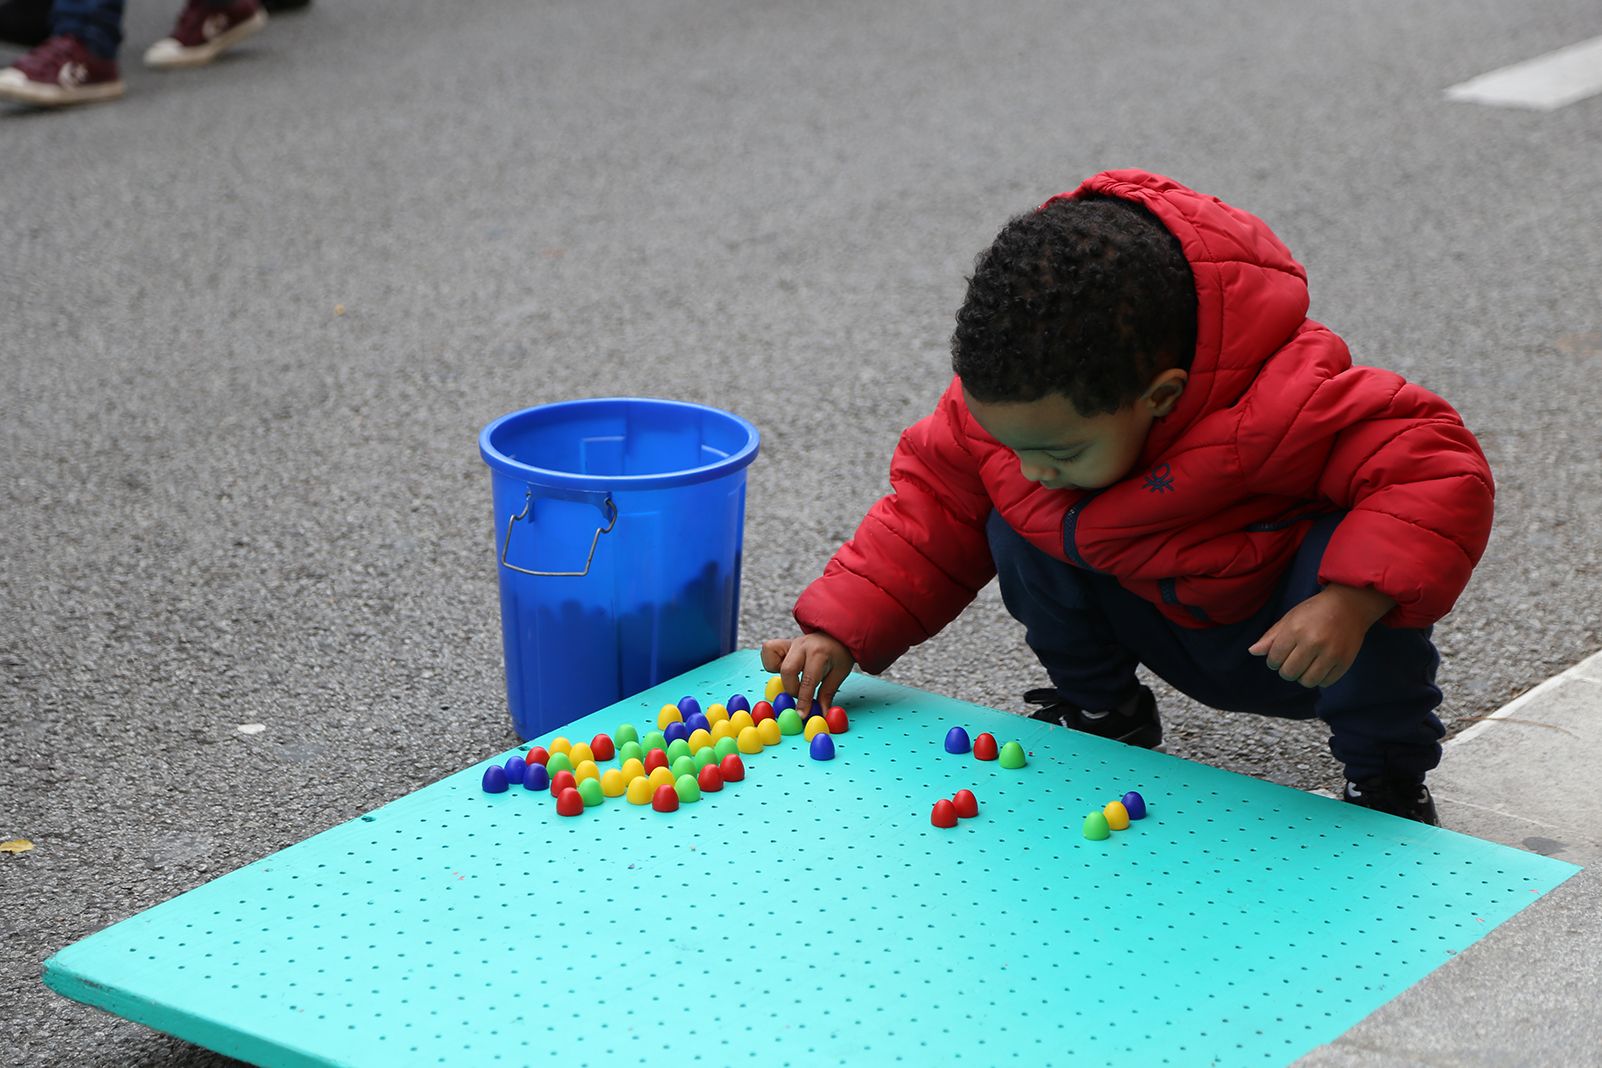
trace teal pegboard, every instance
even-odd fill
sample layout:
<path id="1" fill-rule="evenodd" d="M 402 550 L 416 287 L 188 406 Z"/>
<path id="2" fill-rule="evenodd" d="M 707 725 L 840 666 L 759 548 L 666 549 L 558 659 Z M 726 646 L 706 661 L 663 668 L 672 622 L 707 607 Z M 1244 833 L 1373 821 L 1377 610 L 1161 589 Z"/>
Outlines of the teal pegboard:
<path id="1" fill-rule="evenodd" d="M 694 1064 L 1281 1064 L 1333 1038 L 1579 869 L 1553 860 L 859 675 L 841 691 L 853 718 L 832 762 L 811 761 L 799 736 L 748 759 L 747 779 L 668 815 L 613 799 L 574 818 L 558 817 L 548 793 L 481 791 L 486 761 L 74 943 L 46 962 L 45 981 L 57 992 L 247 1061 L 269 1065 L 633 1063 L 663 1060 Z M 662 704 L 692 693 L 705 702 L 760 689 L 765 676 L 753 653 L 736 653 L 563 728 L 576 741 L 631 721 L 644 730 Z M 1015 771 L 943 750 L 952 724 L 1024 742 L 1031 763 Z M 1132 788 L 1146 796 L 1151 815 L 1100 843 L 1081 837 L 1083 815 Z M 981 813 L 949 830 L 930 826 L 932 803 L 966 786 L 978 795 Z"/>

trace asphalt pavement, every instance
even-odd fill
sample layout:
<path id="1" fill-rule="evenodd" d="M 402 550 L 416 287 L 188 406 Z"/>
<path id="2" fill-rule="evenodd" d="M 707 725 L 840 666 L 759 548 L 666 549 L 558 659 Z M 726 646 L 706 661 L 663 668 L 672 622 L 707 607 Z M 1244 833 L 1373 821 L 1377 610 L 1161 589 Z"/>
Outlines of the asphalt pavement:
<path id="1" fill-rule="evenodd" d="M 1602 34 L 1595 3 L 1322 4 L 789 3 L 712 0 L 432 4 L 416 0 L 319 0 L 203 70 L 156 73 L 138 62 L 175 13 L 158 4 L 129 11 L 122 101 L 57 114 L 0 109 L 0 837 L 35 845 L 0 862 L 0 1063 L 223 1064 L 217 1056 L 54 996 L 37 981 L 45 957 L 90 932 L 408 792 L 512 743 L 504 699 L 487 472 L 475 451 L 478 428 L 517 407 L 584 396 L 653 394 L 733 409 L 763 430 L 762 454 L 750 471 L 741 640 L 788 633 L 791 602 L 883 490 L 898 432 L 926 412 L 946 382 L 951 324 L 972 259 L 1009 217 L 1107 167 L 1143 165 L 1264 216 L 1309 269 L 1313 316 L 1344 335 L 1358 360 L 1392 368 L 1451 399 L 1483 442 L 1498 481 L 1497 528 L 1468 592 L 1437 630 L 1452 747 L 1435 780 L 1450 827 L 1590 866 L 1599 858 L 1597 662 L 1487 725 L 1486 717 L 1602 648 L 1602 424 L 1594 413 L 1602 347 L 1602 96 L 1543 112 L 1448 101 L 1442 91 L 1477 74 Z M 1589 868 L 1310 1060 L 1322 1064 L 1601 1064 L 1599 889 Z M 1303 789 L 1329 790 L 1338 775 L 1318 726 L 1209 712 L 1158 686 L 1171 753 Z M 1015 626 L 989 590 L 963 618 L 890 669 L 892 679 L 1007 710 L 1042 680 Z"/>

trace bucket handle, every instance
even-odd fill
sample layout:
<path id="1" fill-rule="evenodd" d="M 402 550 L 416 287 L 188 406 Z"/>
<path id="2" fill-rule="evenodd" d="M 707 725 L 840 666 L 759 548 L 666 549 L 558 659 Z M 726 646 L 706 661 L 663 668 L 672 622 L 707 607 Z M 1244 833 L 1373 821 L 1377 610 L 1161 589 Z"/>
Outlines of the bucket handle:
<path id="1" fill-rule="evenodd" d="M 539 577 L 585 577 L 589 572 L 600 536 L 610 532 L 616 524 L 618 511 L 610 493 L 604 497 L 604 507 L 610 517 L 606 525 L 596 530 L 582 571 L 544 571 L 527 569 L 509 563 L 507 557 L 514 525 L 529 515 L 534 498 L 533 487 L 526 491 L 525 508 L 517 515 L 509 518 L 500 559 L 502 566 L 521 574 Z"/>

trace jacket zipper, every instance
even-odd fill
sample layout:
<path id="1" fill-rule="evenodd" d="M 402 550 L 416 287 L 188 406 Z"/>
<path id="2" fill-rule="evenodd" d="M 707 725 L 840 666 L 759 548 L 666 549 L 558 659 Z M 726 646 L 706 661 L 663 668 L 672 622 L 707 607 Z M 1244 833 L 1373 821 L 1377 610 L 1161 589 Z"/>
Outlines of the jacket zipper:
<path id="1" fill-rule="evenodd" d="M 1069 508 L 1064 517 L 1063 528 L 1063 539 L 1065 553 L 1075 565 L 1090 571 L 1098 570 L 1088 563 L 1077 548 L 1075 536 L 1079 512 L 1103 490 L 1092 490 L 1086 492 Z"/>

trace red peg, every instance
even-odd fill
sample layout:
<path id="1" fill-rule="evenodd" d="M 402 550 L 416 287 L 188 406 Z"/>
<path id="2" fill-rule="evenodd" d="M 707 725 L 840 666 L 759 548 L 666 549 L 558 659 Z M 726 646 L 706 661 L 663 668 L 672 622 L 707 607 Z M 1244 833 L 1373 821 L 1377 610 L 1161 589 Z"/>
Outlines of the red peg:
<path id="1" fill-rule="evenodd" d="M 751 710 L 752 724 L 760 724 L 763 720 L 776 718 L 776 714 L 771 704 L 764 700 L 756 703 Z"/>
<path id="2" fill-rule="evenodd" d="M 702 767 L 698 775 L 698 782 L 700 790 L 704 793 L 719 792 L 723 787 L 723 778 L 719 766 L 714 764 L 708 764 Z"/>
<path id="3" fill-rule="evenodd" d="M 668 767 L 667 753 L 662 749 L 652 749 L 647 754 L 643 765 L 647 774 L 659 767 Z"/>
<path id="4" fill-rule="evenodd" d="M 560 799 L 564 790 L 576 790 L 576 778 L 572 772 L 564 770 L 552 777 L 549 789 L 552 796 Z"/>
<path id="5" fill-rule="evenodd" d="M 742 781 L 745 775 L 745 769 L 743 763 L 738 755 L 730 752 L 718 765 L 721 776 L 725 783 Z"/>
<path id="6" fill-rule="evenodd" d="M 653 796 L 653 808 L 659 812 L 669 812 L 676 811 L 679 807 L 679 798 L 674 786 L 664 784 L 657 788 Z"/>
<path id="7" fill-rule="evenodd" d="M 986 761 L 995 761 L 998 757 L 998 745 L 993 735 L 986 733 L 981 733 L 974 739 L 972 751 L 975 758 Z"/>
<path id="8" fill-rule="evenodd" d="M 557 800 L 557 813 L 562 816 L 576 816 L 583 812 L 585 806 L 582 798 L 577 789 L 570 787 L 561 792 Z"/>
<path id="9" fill-rule="evenodd" d="M 595 735 L 590 744 L 594 759 L 597 763 L 613 759 L 616 751 L 611 737 L 604 733 Z"/>
<path id="10" fill-rule="evenodd" d="M 957 816 L 964 818 L 971 818 L 976 816 L 978 812 L 978 803 L 976 797 L 970 790 L 962 789 L 953 796 L 952 803 Z"/>
<path id="11" fill-rule="evenodd" d="M 958 814 L 951 800 L 941 799 L 934 804 L 931 816 L 931 822 L 935 827 L 947 828 L 956 827 L 958 820 Z"/>
<path id="12" fill-rule="evenodd" d="M 834 706 L 827 709 L 825 716 L 825 720 L 832 735 L 837 735 L 847 733 L 849 729 L 849 723 L 846 711 L 842 706 Z"/>
<path id="13" fill-rule="evenodd" d="M 547 750 L 541 746 L 534 746 L 527 753 L 525 760 L 528 765 L 538 764 L 543 766 L 547 763 L 549 755 Z"/>

